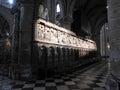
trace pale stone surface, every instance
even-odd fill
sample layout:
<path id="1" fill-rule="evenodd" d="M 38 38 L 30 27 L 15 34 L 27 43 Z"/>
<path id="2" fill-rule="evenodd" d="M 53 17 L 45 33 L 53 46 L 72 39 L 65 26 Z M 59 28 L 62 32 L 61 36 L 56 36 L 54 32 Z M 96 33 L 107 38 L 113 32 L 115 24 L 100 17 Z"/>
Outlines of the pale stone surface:
<path id="1" fill-rule="evenodd" d="M 111 67 L 111 69 L 112 75 L 113 73 L 116 77 L 117 75 L 117 78 L 120 78 L 120 42 L 119 44 L 120 40 L 120 0 L 109 0 L 108 3 L 109 8 L 108 9 L 108 18 L 109 26 L 110 32 L 109 30 L 110 44 L 111 47 L 110 52 Z"/>

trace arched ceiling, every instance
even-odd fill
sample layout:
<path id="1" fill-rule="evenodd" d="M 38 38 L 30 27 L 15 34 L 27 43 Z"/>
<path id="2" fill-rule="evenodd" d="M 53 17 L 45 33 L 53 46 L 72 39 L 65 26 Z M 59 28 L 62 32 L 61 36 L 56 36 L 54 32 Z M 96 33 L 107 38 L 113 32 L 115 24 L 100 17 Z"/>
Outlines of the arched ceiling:
<path id="1" fill-rule="evenodd" d="M 87 18 L 90 23 L 92 28 L 91 29 L 92 34 L 100 33 L 99 32 L 100 28 L 101 30 L 101 25 L 102 25 L 107 22 L 107 7 L 106 9 L 107 4 L 107 0 L 76 0 L 76 2 L 74 6 L 74 10 L 79 11 L 79 9 L 83 9 L 85 12 L 87 16 Z"/>
<path id="2" fill-rule="evenodd" d="M 74 11 L 72 11 L 74 7 L 76 0 L 61 0 L 61 2 L 63 6 L 64 10 L 64 14 L 65 16 L 69 16 L 72 17 L 72 12 Z"/>
<path id="3" fill-rule="evenodd" d="M 4 39 L 8 37 L 9 37 L 10 33 L 10 28 L 9 24 L 4 17 L 0 15 L 0 39 Z"/>

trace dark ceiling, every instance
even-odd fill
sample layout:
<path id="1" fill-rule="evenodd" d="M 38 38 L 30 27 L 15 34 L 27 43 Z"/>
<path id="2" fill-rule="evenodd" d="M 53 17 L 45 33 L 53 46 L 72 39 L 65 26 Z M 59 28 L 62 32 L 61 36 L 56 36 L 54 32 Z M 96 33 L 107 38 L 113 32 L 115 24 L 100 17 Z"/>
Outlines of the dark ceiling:
<path id="1" fill-rule="evenodd" d="M 8 23 L 3 16 L 0 15 L 0 38 L 4 39 L 8 37 L 10 33 L 10 27 Z"/>
<path id="2" fill-rule="evenodd" d="M 77 23 L 81 24 L 81 22 L 79 20 L 81 20 L 81 13 L 82 13 L 84 12 L 88 21 L 89 22 L 91 27 L 91 31 L 92 35 L 96 35 L 100 33 L 99 32 L 103 24 L 104 25 L 107 21 L 107 7 L 106 9 L 107 5 L 107 0 L 76 0 L 74 7 L 73 17 L 75 15 L 74 19 L 75 18 L 78 18 L 75 20 L 78 20 Z"/>

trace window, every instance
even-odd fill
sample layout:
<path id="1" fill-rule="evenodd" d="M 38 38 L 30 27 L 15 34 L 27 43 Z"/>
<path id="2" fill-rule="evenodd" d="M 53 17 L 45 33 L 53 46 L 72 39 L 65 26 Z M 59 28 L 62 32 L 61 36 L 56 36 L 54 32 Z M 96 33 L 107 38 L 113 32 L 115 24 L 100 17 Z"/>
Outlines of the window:
<path id="1" fill-rule="evenodd" d="M 60 4 L 58 3 L 56 7 L 56 12 L 59 13 L 60 13 L 61 9 L 60 8 Z"/>
<path id="2" fill-rule="evenodd" d="M 60 2 L 57 2 L 56 6 L 56 10 L 55 15 L 56 13 L 55 21 L 56 19 L 56 24 L 60 26 L 60 20 L 62 16 L 61 8 L 62 10 Z"/>

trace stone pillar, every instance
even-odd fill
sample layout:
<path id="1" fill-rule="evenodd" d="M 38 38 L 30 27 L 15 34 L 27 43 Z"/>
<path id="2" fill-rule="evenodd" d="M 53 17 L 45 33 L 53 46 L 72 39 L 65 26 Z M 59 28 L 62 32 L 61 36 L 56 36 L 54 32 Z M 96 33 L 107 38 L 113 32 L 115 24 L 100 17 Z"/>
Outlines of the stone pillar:
<path id="1" fill-rule="evenodd" d="M 40 55 L 41 53 L 40 58 L 41 59 L 39 64 L 40 66 L 39 65 L 38 77 L 39 79 L 43 78 L 47 76 L 48 63 L 48 59 L 47 55 L 48 57 L 48 52 L 46 47 L 44 46 L 41 47 L 41 51 Z"/>
<path id="2" fill-rule="evenodd" d="M 54 62 L 53 64 L 54 60 L 54 51 L 53 47 L 49 47 L 48 50 L 48 65 L 47 63 L 48 68 L 47 72 L 47 76 L 50 77 L 54 74 Z"/>
<path id="3" fill-rule="evenodd" d="M 79 61 L 79 52 L 78 48 L 76 52 L 77 56 L 77 61 Z"/>
<path id="4" fill-rule="evenodd" d="M 19 41 L 18 40 L 19 40 L 19 30 L 20 28 L 19 28 L 19 25 L 20 24 L 18 19 L 19 19 L 19 15 L 20 14 L 19 11 L 17 7 L 14 7 L 16 9 L 16 12 L 14 12 L 14 20 L 13 20 L 14 23 L 13 23 L 13 25 L 10 26 L 14 26 L 11 28 L 11 31 L 14 31 L 14 34 L 12 35 L 12 60 L 11 60 L 11 63 L 13 64 L 14 63 L 14 64 L 19 64 L 19 61 L 18 61 L 18 43 Z M 12 28 L 13 28 L 13 29 Z M 12 33 L 12 32 L 11 33 Z"/>
<path id="5" fill-rule="evenodd" d="M 104 46 L 104 31 L 105 30 L 101 29 L 100 34 L 100 42 L 101 52 L 101 56 L 104 56 L 104 49 L 105 51 Z"/>
<path id="6" fill-rule="evenodd" d="M 49 20 L 50 22 L 55 23 L 55 17 L 56 5 L 56 0 L 48 0 L 47 3 L 48 1 L 49 14 L 49 18 L 50 16 Z"/>
<path id="7" fill-rule="evenodd" d="M 72 62 L 74 62 L 74 49 L 72 47 Z"/>
<path id="8" fill-rule="evenodd" d="M 97 56 L 99 59 L 100 55 L 100 50 L 101 52 L 100 47 L 100 34 L 97 34 L 93 36 L 93 40 L 96 42 L 97 46 Z"/>
<path id="9" fill-rule="evenodd" d="M 32 74 L 35 75 L 37 74 L 39 68 L 43 67 L 41 66 L 43 65 L 41 57 L 42 56 L 42 52 L 41 47 L 36 44 L 33 44 L 34 50 L 31 52 L 33 53 L 32 58 L 33 59 L 31 63 L 32 63 Z M 41 63 L 42 65 L 40 65 Z"/>
<path id="10" fill-rule="evenodd" d="M 70 55 L 69 53 L 69 61 L 71 65 L 72 62 L 72 48 L 70 48 L 69 51 Z"/>
<path id="11" fill-rule="evenodd" d="M 68 54 L 68 48 L 66 48 L 65 51 L 65 65 L 67 66 Z"/>
<path id="12" fill-rule="evenodd" d="M 63 71 L 62 66 L 62 57 L 61 48 L 58 48 L 57 52 L 58 50 L 58 71 L 61 73 Z"/>
<path id="13" fill-rule="evenodd" d="M 69 68 L 70 64 L 70 49 L 68 47 L 67 51 L 68 55 L 67 56 L 67 65 Z"/>
<path id="14" fill-rule="evenodd" d="M 110 55 L 111 67 L 111 71 L 112 75 L 113 75 L 120 80 L 120 0 L 108 0 L 108 18 L 109 30 L 109 34 L 110 48 Z M 112 89 L 111 87 L 111 90 L 120 90 L 120 88 L 118 89 L 114 89 L 116 88 Z"/>
<path id="15" fill-rule="evenodd" d="M 54 60 L 55 59 L 54 63 L 55 67 L 55 73 L 59 72 L 57 71 L 58 67 L 58 50 L 57 52 L 58 47 L 54 47 L 55 53 L 54 57 L 55 56 Z"/>
<path id="16" fill-rule="evenodd" d="M 48 48 L 48 57 L 47 55 L 48 59 L 48 68 L 51 68 L 52 64 L 52 48 L 50 48 L 52 47 Z"/>
<path id="17" fill-rule="evenodd" d="M 63 63 L 64 59 L 64 51 L 62 47 L 61 50 L 61 60 L 62 68 L 64 63 L 64 61 Z"/>
<path id="18" fill-rule="evenodd" d="M 62 56 L 63 54 L 62 58 L 63 57 L 62 63 L 63 61 L 63 66 L 62 64 L 63 68 L 63 69 L 65 73 L 65 48 L 63 46 L 62 51 Z"/>
<path id="19" fill-rule="evenodd" d="M 31 46 L 32 42 L 31 44 L 32 40 L 32 31 L 33 33 L 32 29 L 33 31 L 32 25 L 33 27 L 33 16 L 34 6 L 32 2 L 21 2 L 20 5 L 20 26 L 19 37 L 19 41 L 18 39 L 19 43 L 19 50 L 18 57 L 19 61 L 22 66 L 22 72 L 25 73 L 23 72 L 27 70 L 23 70 L 27 68 L 27 64 L 29 66 L 31 66 L 31 48 L 32 44 Z"/>
<path id="20" fill-rule="evenodd" d="M 73 21 L 72 17 L 68 16 L 63 17 L 60 21 L 61 25 L 61 26 L 67 29 L 71 30 L 71 25 Z"/>

